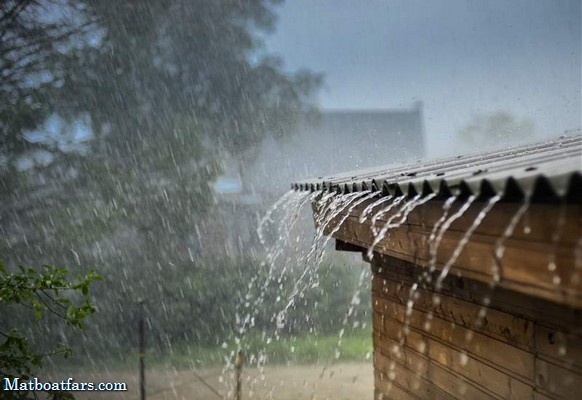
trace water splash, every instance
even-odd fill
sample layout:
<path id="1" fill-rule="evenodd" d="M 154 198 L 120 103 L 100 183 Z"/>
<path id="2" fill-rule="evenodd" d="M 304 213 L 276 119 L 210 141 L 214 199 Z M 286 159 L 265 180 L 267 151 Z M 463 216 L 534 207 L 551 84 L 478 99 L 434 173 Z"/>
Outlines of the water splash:
<path id="1" fill-rule="evenodd" d="M 453 222 L 462 217 L 474 201 L 476 197 L 472 195 L 467 198 L 467 199 L 463 205 L 459 209 L 456 213 L 445 219 L 445 220 L 439 228 L 438 233 L 430 250 L 430 255 L 429 270 L 432 274 L 436 269 L 438 249 L 446 231 L 449 229 Z M 431 277 L 429 276 L 426 278 L 430 281 Z"/>
<path id="2" fill-rule="evenodd" d="M 560 240 L 561 240 L 566 222 L 566 218 L 567 204 L 564 199 L 560 204 L 558 219 L 556 225 L 556 227 L 552 235 L 551 242 L 552 240 L 552 248 L 549 255 L 548 260 L 548 266 L 547 264 L 548 271 L 552 273 L 552 283 L 558 288 L 561 282 L 561 278 L 558 272 L 556 256 Z"/>
<path id="3" fill-rule="evenodd" d="M 406 194 L 401 196 L 397 197 L 386 207 L 380 210 L 372 217 L 371 224 L 371 228 L 374 235 L 375 237 L 378 233 L 378 230 L 376 228 L 376 224 L 378 219 L 389 212 L 406 198 Z"/>
<path id="4" fill-rule="evenodd" d="M 293 305 L 297 296 L 305 290 L 307 285 L 302 285 L 303 280 L 315 269 L 323 256 L 317 253 L 318 247 L 324 252 L 325 246 L 331 236 L 327 237 L 320 246 L 320 241 L 324 236 L 326 229 L 337 216 L 349 207 L 352 202 L 360 197 L 366 198 L 370 195 L 369 191 L 363 191 L 343 195 L 337 194 L 328 207 L 325 213 L 326 217 L 319 220 L 315 236 L 310 250 L 307 255 L 302 273 L 296 281 L 285 308 L 281 311 L 277 317 L 277 326 L 281 329 L 284 325 L 284 320 L 287 312 Z M 334 229 L 337 231 L 350 213 L 346 213 L 340 220 Z"/>
<path id="5" fill-rule="evenodd" d="M 373 257 L 373 253 L 375 248 L 386 236 L 390 229 L 398 228 L 405 223 L 409 215 L 415 208 L 427 202 L 436 197 L 437 193 L 431 193 L 423 198 L 422 199 L 420 193 L 407 202 L 400 208 L 398 212 L 391 216 L 380 230 L 375 235 L 373 243 L 368 249 L 367 256 L 370 261 Z M 393 221 L 400 217 L 400 219 L 395 222 Z"/>
<path id="6" fill-rule="evenodd" d="M 291 292 L 283 308 L 274 316 L 275 328 L 274 333 L 263 332 L 263 342 L 265 346 L 260 356 L 251 359 L 259 368 L 260 375 L 263 376 L 264 366 L 267 361 L 266 354 L 267 346 L 280 338 L 280 332 L 287 325 L 286 316 L 299 297 L 303 299 L 303 292 L 312 287 L 312 277 L 324 255 L 327 243 L 346 221 L 356 207 L 377 197 L 381 192 L 362 191 L 348 194 L 341 194 L 334 192 L 316 192 L 306 196 L 296 197 L 292 195 L 285 196 L 286 199 L 278 201 L 276 206 L 278 210 L 270 213 L 260 225 L 263 243 L 268 242 L 266 232 L 276 232 L 280 239 L 289 238 L 289 228 L 292 227 L 298 213 L 290 211 L 294 204 L 304 205 L 309 201 L 314 205 L 316 230 L 308 253 L 297 262 L 297 257 L 293 257 L 296 266 L 301 266 L 298 277 L 293 284 Z M 359 301 L 359 294 L 366 276 L 364 271 L 342 323 L 342 326 L 347 326 Z M 272 263 L 279 258 L 283 251 L 278 247 L 270 247 L 268 261 Z M 275 215 L 283 214 L 283 222 L 276 228 L 269 226 Z M 240 323 L 250 329 L 254 326 L 251 318 L 247 315 Z M 341 344 L 344 328 L 338 334 L 338 343 L 335 354 L 341 354 Z M 284 266 L 278 281 L 279 284 L 287 267 L 287 261 L 282 259 Z M 263 286 L 267 286 L 272 279 L 268 279 Z M 258 310 L 258 303 L 254 310 Z M 259 298 L 265 298 L 262 294 Z M 241 342 L 236 343 L 241 346 Z"/>
<path id="7" fill-rule="evenodd" d="M 245 335 L 255 326 L 255 321 L 265 300 L 267 289 L 275 280 L 275 267 L 279 264 L 278 260 L 283 254 L 292 230 L 304 205 L 322 193 L 297 192 L 291 191 L 284 194 L 267 212 L 260 222 L 257 230 L 257 234 L 266 251 L 267 273 L 262 283 L 257 282 L 260 278 L 259 274 L 252 277 L 246 288 L 246 293 L 237 307 L 235 315 L 237 327 L 234 342 L 236 349 L 231 349 L 230 356 L 225 358 L 225 365 L 222 371 L 223 382 L 231 382 L 233 379 L 223 379 L 226 375 L 232 372 L 233 368 L 232 358 L 243 348 Z M 264 364 L 266 360 L 264 352 L 257 355 L 252 355 L 248 362 L 256 364 L 259 370 L 259 379 L 264 379 Z M 289 262 L 286 258 L 283 263 L 285 270 Z M 268 236 L 274 236 L 272 244 Z M 258 295 L 253 295 L 254 291 L 258 291 Z M 280 216 L 275 221 L 274 215 Z M 251 384 L 251 390 L 253 385 L 254 380 Z"/>
<path id="8" fill-rule="evenodd" d="M 440 227 L 444 222 L 447 218 L 452 205 L 458 197 L 454 196 L 451 196 L 447 198 L 443 204 L 442 209 L 443 211 L 441 216 L 438 221 L 434 225 L 428 239 L 426 243 L 426 251 L 429 256 L 429 262 L 424 266 L 425 270 L 420 276 L 416 282 L 420 284 L 424 282 L 429 280 L 430 273 L 435 272 L 426 266 L 430 266 L 430 255 L 432 254 L 433 250 L 434 243 Z"/>
<path id="9" fill-rule="evenodd" d="M 317 193 L 310 194 L 307 192 L 303 192 L 294 198 L 284 207 L 282 207 L 284 210 L 283 216 L 277 228 L 275 245 L 267 249 L 267 261 L 271 263 L 275 263 L 277 259 L 282 253 L 290 237 L 290 235 L 301 211 L 306 204 L 314 199 L 317 195 Z"/>
<path id="10" fill-rule="evenodd" d="M 505 242 L 513 233 L 517 225 L 530 206 L 531 200 L 529 196 L 527 196 L 520 207 L 516 212 L 503 232 L 496 242 L 494 252 L 494 261 L 492 265 L 492 272 L 493 278 L 491 282 L 491 286 L 494 287 L 500 282 L 502 275 L 502 265 L 501 261 L 505 251 Z"/>
<path id="11" fill-rule="evenodd" d="M 451 267 L 457 260 L 473 233 L 480 225 L 486 216 L 494 206 L 501 198 L 500 194 L 490 198 L 486 205 L 481 210 L 469 228 L 465 232 L 463 236 L 457 245 L 451 257 L 443 267 L 436 281 L 435 287 L 439 291 L 442 287 L 442 283 L 448 274 Z"/>
<path id="12" fill-rule="evenodd" d="M 522 218 L 529 208 L 531 203 L 531 198 L 527 195 L 524 199 L 522 204 L 515 213 L 501 235 L 496 242 L 494 250 L 494 260 L 491 267 L 492 277 L 490 284 L 490 293 L 481 299 L 482 305 L 479 310 L 475 321 L 474 326 L 481 327 L 486 316 L 490 305 L 493 293 L 500 282 L 503 274 L 502 267 L 502 260 L 505 250 L 504 242 L 512 236 L 515 229 Z M 472 338 L 473 334 L 470 330 L 465 339 L 468 343 Z"/>
<path id="13" fill-rule="evenodd" d="M 370 276 L 370 269 L 362 269 L 359 278 L 357 286 L 352 295 L 351 301 L 349 306 L 344 316 L 340 330 L 338 333 L 338 339 L 336 347 L 334 350 L 335 359 L 337 359 L 341 356 L 342 352 L 342 341 L 350 320 L 355 314 L 356 307 L 360 305 L 361 301 L 361 292 L 367 279 L 369 280 Z M 326 363 L 323 368 L 325 372 L 325 370 L 329 365 L 329 363 Z M 355 322 L 352 327 L 356 328 L 358 326 Z"/>
<path id="14" fill-rule="evenodd" d="M 461 208 L 456 213 L 449 217 L 449 212 L 453 204 L 458 197 L 452 196 L 447 199 L 443 205 L 443 213 L 432 229 L 428 241 L 430 261 L 429 262 L 429 270 L 419 276 L 416 281 L 410 288 L 405 306 L 405 313 L 401 329 L 398 334 L 399 338 L 398 345 L 392 349 L 393 356 L 397 359 L 401 357 L 402 353 L 401 349 L 404 347 L 407 335 L 410 329 L 410 324 L 415 302 L 418 296 L 417 292 L 420 285 L 423 281 L 430 282 L 431 278 L 431 274 L 436 268 L 436 256 L 440 242 L 445 232 L 456 219 L 460 218 L 469 207 L 475 198 L 469 198 Z M 396 366 L 396 360 L 391 360 L 389 368 L 392 372 Z M 432 314 L 429 314 L 427 318 L 432 319 Z M 390 381 L 391 379 L 391 374 L 387 374 Z M 426 330 L 430 329 L 430 326 L 425 326 Z M 433 301 L 439 300 L 436 296 Z"/>
<path id="15" fill-rule="evenodd" d="M 318 248 L 321 248 L 320 242 L 323 238 L 324 246 L 329 239 L 324 239 L 325 232 L 334 219 L 340 215 L 344 210 L 350 206 L 351 202 L 359 197 L 367 195 L 370 191 L 365 191 L 363 192 L 356 192 L 348 194 L 336 194 L 326 211 L 322 213 L 321 218 L 316 218 L 316 234 L 314 238 L 312 246 L 308 254 L 306 262 L 308 263 L 314 255 L 317 255 Z M 345 218 L 340 221 L 339 225 L 345 221 Z M 317 256 L 315 258 L 317 261 Z"/>
<path id="16" fill-rule="evenodd" d="M 320 253 L 316 259 L 316 263 L 321 262 L 325 251 L 325 246 L 330 239 L 333 238 L 334 234 L 338 232 L 341 227 L 356 207 L 364 202 L 373 198 L 382 192 L 378 191 L 376 192 L 372 192 L 358 199 L 359 196 L 355 196 L 356 201 L 351 204 L 340 220 L 332 230 L 328 234 L 321 248 L 322 249 Z M 370 191 L 365 191 L 363 193 L 367 193 Z"/>
<path id="17" fill-rule="evenodd" d="M 416 291 L 421 284 L 430 282 L 432 278 L 432 274 L 436 268 L 436 239 L 440 228 L 447 219 L 451 208 L 453 204 L 457 199 L 457 196 L 450 196 L 442 205 L 443 212 L 441 216 L 434 225 L 429 236 L 427 243 L 429 258 L 429 268 L 419 275 L 416 282 L 410 288 L 407 303 L 407 310 L 405 314 L 405 318 L 403 324 L 403 331 L 407 330 L 409 324 L 415 299 L 417 295 Z M 427 325 L 425 325 L 425 330 L 429 331 L 430 325 L 430 321 L 427 321 Z M 433 298 L 435 302 L 439 300 L 438 295 Z M 428 314 L 429 319 L 432 319 L 432 313 Z M 435 261 L 433 264 L 432 260 L 433 254 Z"/>
<path id="18" fill-rule="evenodd" d="M 368 216 L 372 211 L 373 209 L 382 204 L 392 199 L 394 197 L 390 195 L 387 196 L 383 197 L 382 197 L 376 201 L 368 205 L 363 211 L 360 217 L 359 222 L 362 223 L 366 221 Z"/>
<path id="19" fill-rule="evenodd" d="M 273 280 L 276 262 L 280 255 L 284 252 L 286 243 L 295 222 L 303 207 L 313 195 L 308 192 L 295 192 L 287 193 L 269 209 L 259 225 L 257 233 L 267 252 L 267 265 L 268 269 L 267 274 L 259 292 L 259 296 L 256 297 L 250 311 L 244 311 L 237 310 L 237 317 L 239 320 L 239 325 L 238 330 L 239 334 L 244 335 L 248 329 L 254 327 L 254 319 L 259 312 L 259 308 L 263 303 L 266 290 Z M 265 229 L 269 223 L 273 223 L 272 216 L 275 211 L 282 211 L 283 215 L 275 230 L 275 241 L 272 246 L 268 245 L 265 236 Z M 258 279 L 258 275 L 253 277 L 247 286 L 247 292 L 244 299 L 244 308 L 250 308 L 251 293 Z"/>
<path id="20" fill-rule="evenodd" d="M 257 228 L 257 232 L 260 242 L 263 246 L 267 246 L 266 241 L 264 236 L 264 232 L 265 226 L 269 223 L 273 223 L 272 214 L 279 209 L 279 207 L 288 202 L 290 198 L 291 198 L 298 193 L 293 190 L 289 190 L 291 191 L 286 192 L 283 196 L 272 205 L 261 220 Z"/>

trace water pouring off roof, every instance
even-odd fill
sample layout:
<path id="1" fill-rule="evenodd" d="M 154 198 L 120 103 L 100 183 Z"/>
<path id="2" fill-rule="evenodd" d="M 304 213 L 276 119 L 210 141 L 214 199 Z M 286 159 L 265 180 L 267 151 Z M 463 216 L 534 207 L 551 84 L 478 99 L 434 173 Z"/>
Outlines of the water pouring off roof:
<path id="1" fill-rule="evenodd" d="M 579 262 L 582 246 L 582 134 L 571 135 L 541 143 L 486 153 L 356 171 L 293 183 L 292 190 L 310 194 L 318 236 L 314 244 L 324 236 L 336 239 L 336 250 L 359 252 L 371 265 L 373 276 L 372 283 L 375 385 L 377 395 L 390 397 L 409 392 L 420 398 L 432 398 L 437 391 L 446 397 L 451 394 L 474 398 L 487 394 L 504 398 L 530 398 L 533 391 L 546 391 L 552 399 L 555 393 L 571 399 L 578 387 L 581 372 L 566 365 L 580 364 L 579 349 L 581 324 L 582 290 Z M 550 325 L 556 328 L 547 337 L 569 337 L 569 346 L 562 338 L 551 365 L 542 367 L 534 358 L 544 358 L 545 344 L 540 332 Z M 543 377 L 519 387 L 490 387 L 491 380 L 511 380 L 517 375 L 529 379 L 530 374 Z M 559 366 L 563 379 L 548 375 L 547 369 Z M 491 366 L 495 369 L 496 379 L 482 372 Z M 418 371 L 439 371 L 426 377 Z"/>

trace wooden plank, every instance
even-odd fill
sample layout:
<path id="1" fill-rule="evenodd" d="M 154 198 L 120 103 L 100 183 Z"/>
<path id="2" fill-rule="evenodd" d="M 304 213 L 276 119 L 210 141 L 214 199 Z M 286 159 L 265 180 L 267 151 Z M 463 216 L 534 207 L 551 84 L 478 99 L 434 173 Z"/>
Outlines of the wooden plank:
<path id="1" fill-rule="evenodd" d="M 375 400 L 387 400 L 391 399 L 406 400 L 418 400 L 419 398 L 405 389 L 399 386 L 397 382 L 389 382 L 380 371 L 374 369 L 375 387 Z"/>
<path id="2" fill-rule="evenodd" d="M 559 246 L 555 249 L 557 270 L 552 272 L 548 267 L 550 260 L 549 254 L 555 251 L 551 243 L 539 243 L 527 241 L 520 241 L 510 237 L 505 242 L 505 250 L 501 265 L 502 278 L 545 288 L 554 291 L 558 289 L 574 291 L 582 291 L 580 282 L 573 281 L 569 278 L 576 272 L 574 266 L 574 251 L 572 247 L 564 246 Z M 495 262 L 494 254 L 497 237 L 480 235 L 475 232 L 460 254 L 454 266 L 461 272 L 469 272 L 483 276 L 487 284 L 491 281 L 492 273 Z M 431 232 L 427 229 L 417 229 L 407 226 L 400 229 L 394 230 L 376 246 L 377 250 L 388 254 L 415 255 L 418 263 L 426 264 L 431 259 L 425 242 Z M 346 241 L 346 237 L 353 233 L 356 240 L 366 243 L 372 243 L 374 239 L 371 228 L 352 219 L 347 219 L 336 235 Z M 438 248 L 437 257 L 437 266 L 441 267 L 448 262 L 464 234 L 460 232 L 448 232 L 443 237 Z M 554 276 L 560 276 L 560 285 L 554 285 Z"/>
<path id="3" fill-rule="evenodd" d="M 467 285 L 472 299 L 477 302 L 486 297 L 491 298 L 490 308 L 503 310 L 514 315 L 518 315 L 533 321 L 565 329 L 582 330 L 582 310 L 566 306 L 535 297 L 519 293 L 498 287 L 492 290 L 490 286 L 476 281 L 467 280 Z"/>
<path id="4" fill-rule="evenodd" d="M 431 364 L 430 372 L 430 379 L 436 383 L 439 388 L 449 393 L 455 394 L 457 398 L 462 399 L 489 400 L 497 398 L 480 390 L 468 382 L 458 379 L 451 373 L 442 368 L 436 364 Z"/>
<path id="5" fill-rule="evenodd" d="M 454 397 L 441 390 L 435 386 L 428 380 L 410 371 L 398 363 L 395 363 L 393 370 L 390 370 L 391 360 L 383 354 L 375 353 L 374 358 L 374 367 L 383 374 L 385 383 L 396 382 L 398 385 L 407 391 L 422 399 L 447 400 L 455 399 Z M 388 378 L 392 375 L 392 379 Z"/>
<path id="6" fill-rule="evenodd" d="M 576 334 L 572 332 L 568 332 L 539 325 L 535 325 L 535 345 L 537 356 L 548 360 L 580 374 L 580 379 L 582 379 L 582 338 L 580 334 Z"/>
<path id="7" fill-rule="evenodd" d="M 385 337 L 380 337 L 376 340 L 383 345 L 380 346 L 380 353 L 399 365 L 404 367 L 409 371 L 414 371 L 415 377 L 423 377 L 436 387 L 458 398 L 483 399 L 483 400 L 495 398 L 496 396 L 484 387 L 480 387 L 465 379 L 460 375 L 449 369 L 444 368 L 437 363 L 433 362 L 428 358 L 419 354 L 406 346 L 401 348 L 397 354 L 391 350 L 397 346 L 397 342 Z M 390 354 L 385 354 L 387 350 Z"/>
<path id="8" fill-rule="evenodd" d="M 416 355 L 419 353 L 412 352 L 405 346 L 400 346 L 398 340 L 393 340 L 388 336 L 386 336 L 375 333 L 374 338 L 375 349 L 390 359 L 398 362 L 409 370 L 414 372 L 417 376 L 429 377 L 429 371 L 430 361 L 427 357 Z"/>
<path id="9" fill-rule="evenodd" d="M 533 328 L 533 322 L 490 308 L 483 319 L 483 325 L 479 328 L 475 326 L 482 307 L 472 302 L 454 298 L 444 294 L 419 288 L 415 291 L 418 296 L 414 303 L 414 308 L 426 313 L 430 312 L 443 319 L 486 334 L 513 345 L 531 349 L 534 341 Z M 410 300 L 410 286 L 375 276 L 372 282 L 372 290 L 377 293 L 381 291 L 382 296 L 398 302 L 404 305 Z M 435 306 L 434 299 L 438 295 L 439 303 Z"/>
<path id="10" fill-rule="evenodd" d="M 510 371 L 533 382 L 533 354 L 490 337 L 437 317 L 430 317 L 425 313 L 415 309 L 411 314 L 409 321 L 410 327 L 422 333 L 452 345 L 477 357 L 488 361 L 502 371 Z M 373 299 L 374 310 L 378 312 L 400 324 L 404 322 L 406 309 L 403 305 L 384 299 Z M 384 325 L 384 332 L 386 332 L 389 321 L 385 318 Z M 430 327 L 427 331 L 426 323 L 430 318 Z"/>
<path id="11" fill-rule="evenodd" d="M 554 400 L 558 397 L 555 396 L 551 397 L 539 391 L 534 391 L 534 393 L 533 400 Z"/>
<path id="12" fill-rule="evenodd" d="M 411 327 L 404 343 L 407 354 L 412 351 L 468 380 L 482 390 L 490 389 L 491 393 L 502 398 L 573 398 L 571 393 L 564 388 L 565 382 L 556 382 L 556 377 L 582 380 L 582 370 L 580 366 L 582 358 L 582 321 L 580 311 L 521 294 L 501 289 L 492 292 L 489 286 L 463 278 L 451 277 L 440 295 L 439 307 L 433 307 L 432 300 L 433 291 L 421 288 L 411 320 Z M 411 285 L 416 282 L 422 270 L 404 261 L 384 256 L 373 261 L 372 298 L 376 315 L 385 315 L 384 322 L 377 324 L 382 331 L 382 339 L 374 338 L 374 347 L 391 356 L 392 347 L 399 343 L 403 319 Z M 486 296 L 491 297 L 492 302 L 486 315 L 491 317 L 488 325 L 498 327 L 490 330 L 480 329 L 480 333 L 519 348 L 526 350 L 533 362 L 534 373 L 532 379 L 512 371 L 513 360 L 506 360 L 507 367 L 500 362 L 485 358 L 489 353 L 478 355 L 462 349 L 463 339 L 461 334 L 455 340 L 443 340 L 442 336 L 434 334 L 436 318 L 446 321 L 449 328 L 453 322 L 457 325 L 454 329 L 463 328 L 475 328 L 471 322 L 467 323 L 468 316 L 476 316 L 473 312 L 482 306 L 474 299 L 481 299 Z M 513 322 L 514 317 L 518 327 L 522 327 L 527 334 L 510 341 L 501 333 L 502 327 Z M 422 324 L 431 311 L 436 317 L 432 322 L 431 332 L 425 332 Z M 431 368 L 428 364 L 415 366 L 429 376 Z M 459 365 L 463 350 L 467 352 L 466 365 Z M 420 311 L 421 317 L 414 317 Z M 541 371 L 542 375 L 538 374 L 535 368 Z M 453 297 L 460 293 L 461 297 Z"/>
<path id="13" fill-rule="evenodd" d="M 502 398 L 531 399 L 533 395 L 533 387 L 498 370 L 487 365 L 472 357 L 466 355 L 462 352 L 434 340 L 430 340 L 428 348 L 428 357 L 432 360 L 482 386 L 484 390 L 489 390 Z"/>
<path id="14" fill-rule="evenodd" d="M 484 363 L 473 357 L 467 356 L 454 345 L 446 345 L 418 332 L 411 330 L 406 337 L 405 346 L 401 348 L 399 337 L 401 327 L 387 327 L 382 335 L 375 333 L 374 338 L 374 348 L 379 350 L 384 354 L 391 357 L 395 357 L 399 354 L 404 357 L 413 359 L 411 351 L 428 358 L 423 361 L 411 361 L 401 362 L 411 369 L 428 375 L 431 362 L 440 365 L 464 378 L 476 386 L 482 391 L 505 398 L 516 398 L 523 399 L 532 397 L 533 383 L 528 384 Z M 393 350 L 399 348 L 398 353 Z M 409 367 L 409 363 L 414 364 Z"/>
<path id="15" fill-rule="evenodd" d="M 579 399 L 582 392 L 582 376 L 578 373 L 572 371 L 538 358 L 536 358 L 535 363 L 536 385 L 548 392 L 568 399 Z"/>
<path id="16" fill-rule="evenodd" d="M 375 340 L 381 350 L 384 350 L 384 354 L 389 355 L 395 354 L 395 350 L 400 351 L 401 346 L 398 344 L 402 342 L 401 336 L 402 330 L 402 326 L 399 324 L 391 323 L 392 321 L 387 322 L 391 322 L 387 324 L 383 334 L 374 334 L 378 336 Z M 404 345 L 422 355 L 427 355 L 429 344 L 429 338 L 421 333 L 411 329 L 404 339 Z M 382 342 L 380 338 L 388 339 L 388 342 Z M 422 365 L 417 365 L 416 368 L 422 368 Z"/>
<path id="17" fill-rule="evenodd" d="M 503 263 L 502 285 L 519 291 L 582 308 L 582 276 L 574 268 L 574 250 L 576 241 L 582 236 L 582 226 L 579 222 L 582 214 L 582 207 L 576 204 L 564 206 L 533 204 L 516 228 L 511 238 L 507 240 Z M 474 233 L 472 239 L 453 267 L 455 271 L 488 283 L 491 277 L 491 267 L 494 262 L 493 254 L 495 243 L 519 205 L 498 203 Z M 393 240 L 386 240 L 378 246 L 379 251 L 410 260 L 416 259 L 424 262 L 428 260 L 426 242 L 431 228 L 442 214 L 442 203 L 430 202 L 415 209 L 408 217 L 407 223 L 400 228 L 392 231 Z M 440 266 L 447 261 L 457 245 L 459 239 L 466 231 L 484 205 L 475 203 L 463 216 L 453 223 L 443 238 L 441 255 L 437 261 Z M 370 217 L 363 225 L 357 220 L 366 203 L 352 211 L 352 215 L 335 235 L 338 239 L 366 248 L 372 243 L 373 239 L 370 229 Z M 557 270 L 549 271 L 549 255 L 557 249 L 556 258 Z M 403 240 L 396 237 L 399 233 L 405 233 Z M 346 234 L 341 232 L 351 225 Z M 456 211 L 454 206 L 449 215 Z M 389 212 L 384 219 L 391 217 Z M 353 229 L 358 226 L 365 229 Z M 394 208 L 395 213 L 400 206 Z M 564 218 L 559 218 L 563 212 Z M 379 227 L 384 222 L 379 221 Z"/>
<path id="18" fill-rule="evenodd" d="M 505 243 L 505 250 L 500 270 L 501 278 L 500 286 L 565 304 L 582 308 L 582 279 L 578 279 L 579 272 L 574 267 L 574 251 L 572 247 L 558 246 L 556 252 L 556 271 L 550 271 L 548 254 L 554 249 L 551 244 L 537 244 L 526 241 L 521 241 L 510 238 Z M 452 267 L 450 273 L 457 274 L 489 284 L 492 281 L 496 238 L 474 234 L 461 253 Z M 417 264 L 426 265 L 430 258 L 426 244 L 429 233 L 428 227 L 420 231 L 405 226 L 391 232 L 390 236 L 379 242 L 375 250 Z M 363 247 L 369 247 L 373 240 L 373 236 L 369 226 L 349 217 L 334 236 L 339 239 Z M 460 234 L 451 232 L 444 235 L 437 253 L 437 268 L 442 268 L 449 260 L 461 238 Z M 554 280 L 559 276 L 559 284 Z"/>
<path id="19" fill-rule="evenodd" d="M 373 320 L 372 318 L 373 331 L 381 333 L 383 333 L 384 319 L 384 315 L 379 312 L 373 312 Z"/>
<path id="20" fill-rule="evenodd" d="M 533 242 L 552 242 L 554 232 L 560 219 L 560 213 L 564 212 L 564 218 L 568 223 L 564 224 L 562 236 L 560 242 L 575 245 L 576 239 L 580 234 L 580 227 L 569 221 L 579 221 L 582 217 L 582 207 L 577 204 L 566 204 L 563 211 L 560 205 L 550 204 L 532 204 L 516 227 L 513 237 Z M 483 220 L 475 233 L 489 235 L 498 237 L 521 205 L 514 203 L 505 203 L 501 202 L 496 204 L 492 210 Z M 443 213 L 443 201 L 431 201 L 421 206 L 416 208 L 408 215 L 407 224 L 414 226 L 433 226 L 441 217 Z M 472 223 L 483 207 L 483 203 L 475 202 L 462 216 L 451 224 L 450 231 L 465 232 Z M 351 214 L 352 218 L 360 218 L 362 211 L 373 201 L 366 201 L 352 210 Z M 384 223 L 399 210 L 396 209 L 380 218 L 377 225 Z M 457 204 L 452 206 L 449 215 L 454 214 L 462 204 Z M 375 208 L 373 214 L 383 207 Z"/>

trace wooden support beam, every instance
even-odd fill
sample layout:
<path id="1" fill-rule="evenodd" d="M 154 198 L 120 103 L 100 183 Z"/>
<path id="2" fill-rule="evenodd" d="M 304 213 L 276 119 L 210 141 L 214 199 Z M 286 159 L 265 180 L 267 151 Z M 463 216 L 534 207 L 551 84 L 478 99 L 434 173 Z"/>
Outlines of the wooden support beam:
<path id="1" fill-rule="evenodd" d="M 500 238 L 521 204 L 498 203 L 486 216 L 471 236 L 450 269 L 451 274 L 467 277 L 490 285 L 497 267 L 500 274 L 499 286 L 577 308 L 582 308 L 582 265 L 580 242 L 582 235 L 582 206 L 576 204 L 568 205 L 532 204 L 516 226 L 513 234 L 502 242 L 504 248 L 502 258 L 498 261 L 495 255 Z M 404 225 L 389 230 L 387 235 L 375 247 L 375 253 L 393 256 L 419 266 L 428 266 L 431 262 L 429 238 L 434 226 L 443 214 L 443 202 L 429 202 L 411 211 Z M 435 265 L 438 270 L 448 263 L 463 237 L 485 204 L 476 202 L 444 232 L 436 252 Z M 368 203 L 364 202 L 352 210 L 334 236 L 343 247 L 368 249 L 374 241 L 370 217 L 363 223 L 359 223 L 359 217 Z M 380 228 L 400 210 L 399 205 L 378 220 L 376 226 Z M 329 224 L 326 233 L 330 232 L 345 215 L 340 215 Z M 461 204 L 456 204 L 449 210 L 449 216 L 457 212 Z"/>

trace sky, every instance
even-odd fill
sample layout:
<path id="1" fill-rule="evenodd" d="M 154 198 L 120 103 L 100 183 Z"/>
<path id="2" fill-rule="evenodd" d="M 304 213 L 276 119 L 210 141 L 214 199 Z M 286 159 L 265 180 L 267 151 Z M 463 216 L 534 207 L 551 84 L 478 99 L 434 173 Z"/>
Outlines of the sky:
<path id="1" fill-rule="evenodd" d="M 322 109 L 361 109 L 410 108 L 415 101 L 423 101 L 425 117 L 425 137 L 430 156 L 455 153 L 459 130 L 471 122 L 474 116 L 502 111 L 511 113 L 519 120 L 530 120 L 534 125 L 531 141 L 556 136 L 567 130 L 580 128 L 582 124 L 581 2 L 564 0 L 493 1 L 347 0 L 288 0 L 277 10 L 279 17 L 276 31 L 265 39 L 267 51 L 282 56 L 289 71 L 305 68 L 325 73 L 325 85 L 318 100 Z"/>

